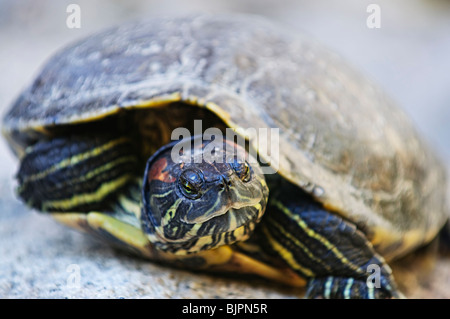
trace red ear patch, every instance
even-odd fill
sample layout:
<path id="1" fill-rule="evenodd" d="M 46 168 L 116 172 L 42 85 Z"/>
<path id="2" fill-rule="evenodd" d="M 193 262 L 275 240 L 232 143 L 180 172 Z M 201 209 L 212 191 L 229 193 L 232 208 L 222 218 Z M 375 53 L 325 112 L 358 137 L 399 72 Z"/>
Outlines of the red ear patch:
<path id="1" fill-rule="evenodd" d="M 150 182 L 153 180 L 159 180 L 163 182 L 170 183 L 175 181 L 174 177 L 170 175 L 168 170 L 164 170 L 167 168 L 167 161 L 165 158 L 161 158 L 153 163 L 149 172 L 148 177 L 148 182 Z"/>

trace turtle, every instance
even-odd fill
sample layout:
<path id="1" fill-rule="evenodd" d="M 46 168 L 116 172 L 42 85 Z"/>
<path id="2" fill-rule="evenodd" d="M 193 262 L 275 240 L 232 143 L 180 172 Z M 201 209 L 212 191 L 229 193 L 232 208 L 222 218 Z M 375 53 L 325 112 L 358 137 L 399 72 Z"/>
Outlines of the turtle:
<path id="1" fill-rule="evenodd" d="M 28 88 L 21 93 L 3 118 L 2 132 L 20 162 L 17 174 L 17 195 L 31 208 L 48 214 L 60 222 L 157 263 L 197 271 L 254 275 L 267 280 L 304 288 L 306 298 L 403 298 L 388 263 L 432 242 L 449 218 L 445 199 L 446 173 L 439 157 L 420 134 L 403 110 L 375 84 L 343 58 L 313 39 L 259 16 L 234 13 L 160 17 L 125 23 L 89 36 L 65 47 L 51 57 Z"/>

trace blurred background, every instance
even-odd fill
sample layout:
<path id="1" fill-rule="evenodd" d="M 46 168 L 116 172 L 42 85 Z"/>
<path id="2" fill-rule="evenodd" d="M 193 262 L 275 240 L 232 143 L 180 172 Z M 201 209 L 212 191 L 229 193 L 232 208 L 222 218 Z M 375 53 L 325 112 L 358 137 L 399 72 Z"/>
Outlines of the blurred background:
<path id="1" fill-rule="evenodd" d="M 308 34 L 335 51 L 377 83 L 408 113 L 424 136 L 439 153 L 443 160 L 450 166 L 450 41 L 450 1 L 440 0 L 309 0 L 228 0 L 216 1 L 200 0 L 184 1 L 180 0 L 148 1 L 128 0 L 124 1 L 60 0 L 0 0 L 0 117 L 23 89 L 29 84 L 45 61 L 57 50 L 66 44 L 109 26 L 116 25 L 131 19 L 197 12 L 239 12 L 259 14 L 265 16 L 299 32 Z M 61 274 L 46 275 L 41 265 L 39 276 L 52 288 L 37 288 L 33 270 L 20 270 L 27 259 L 38 253 L 39 249 L 30 250 L 29 245 L 36 246 L 40 242 L 68 239 L 72 245 L 85 240 L 75 234 L 67 235 L 62 227 L 24 208 L 13 196 L 14 183 L 13 177 L 18 165 L 4 142 L 0 141 L 0 297 L 29 296 L 41 297 L 46 296 L 55 297 L 68 296 L 62 285 L 67 275 L 64 268 L 59 270 Z M 81 10 L 81 28 L 67 28 L 66 19 L 70 14 L 66 10 L 70 3 L 78 4 Z M 370 3 L 380 7 L 380 28 L 369 28 L 366 21 L 373 12 L 366 12 Z M 437 281 L 443 282 L 445 287 L 450 287 L 448 264 L 441 269 Z M 164 286 L 168 282 L 179 287 L 178 281 L 185 280 L 188 287 L 189 280 L 181 275 L 175 279 L 167 277 Z M 449 289 L 434 287 L 437 297 L 450 297 Z M 52 258 L 65 248 L 64 243 L 47 253 Z M 227 286 L 220 296 L 233 296 L 235 287 Z M 163 290 L 145 291 L 143 295 L 151 297 L 160 296 Z M 29 280 L 24 282 L 17 278 L 25 273 Z M 165 274 L 163 268 L 154 268 L 159 275 Z M 207 286 L 209 279 L 201 278 L 200 282 Z M 80 250 L 81 258 L 92 259 Z M 239 286 L 252 296 L 262 297 Z M 41 227 L 41 233 L 37 234 L 34 227 Z M 106 290 L 108 283 L 98 282 Z M 104 292 L 106 297 L 115 295 Z M 418 297 L 431 296 L 424 293 Z M 91 296 L 87 293 L 78 296 Z M 79 259 L 77 263 L 84 265 Z"/>

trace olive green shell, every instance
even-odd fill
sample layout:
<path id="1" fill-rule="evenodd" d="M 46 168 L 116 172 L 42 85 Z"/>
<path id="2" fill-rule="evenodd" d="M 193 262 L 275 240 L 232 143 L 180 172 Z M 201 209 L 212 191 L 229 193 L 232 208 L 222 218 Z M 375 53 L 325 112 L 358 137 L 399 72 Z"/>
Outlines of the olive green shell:
<path id="1" fill-rule="evenodd" d="M 279 173 L 317 198 L 328 208 L 353 221 L 366 232 L 378 251 L 388 258 L 398 256 L 433 238 L 448 217 L 445 200 L 445 172 L 437 158 L 417 134 L 410 121 L 382 92 L 337 56 L 310 40 L 282 29 L 261 18 L 245 15 L 197 15 L 177 18 L 164 18 L 121 26 L 87 38 L 58 53 L 49 61 L 29 88 L 23 92 L 4 119 L 3 132 L 14 150 L 20 155 L 26 145 L 50 126 L 89 121 L 104 117 L 125 108 L 150 107 L 173 101 L 182 101 L 195 107 L 207 107 L 233 128 L 264 128 L 275 127 L 280 129 L 280 153 Z"/>

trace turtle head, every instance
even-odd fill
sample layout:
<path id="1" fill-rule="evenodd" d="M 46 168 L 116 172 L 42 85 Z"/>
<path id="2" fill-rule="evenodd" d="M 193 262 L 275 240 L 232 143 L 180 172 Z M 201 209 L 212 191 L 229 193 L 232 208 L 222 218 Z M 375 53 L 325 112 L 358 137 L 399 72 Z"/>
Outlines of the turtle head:
<path id="1" fill-rule="evenodd" d="M 226 141 L 218 143 L 192 138 L 164 146 L 148 160 L 144 177 L 142 219 L 143 227 L 150 240 L 158 249 L 176 254 L 193 253 L 244 240 L 250 236 L 265 211 L 268 195 L 268 190 L 265 179 L 257 162 L 239 145 Z"/>

